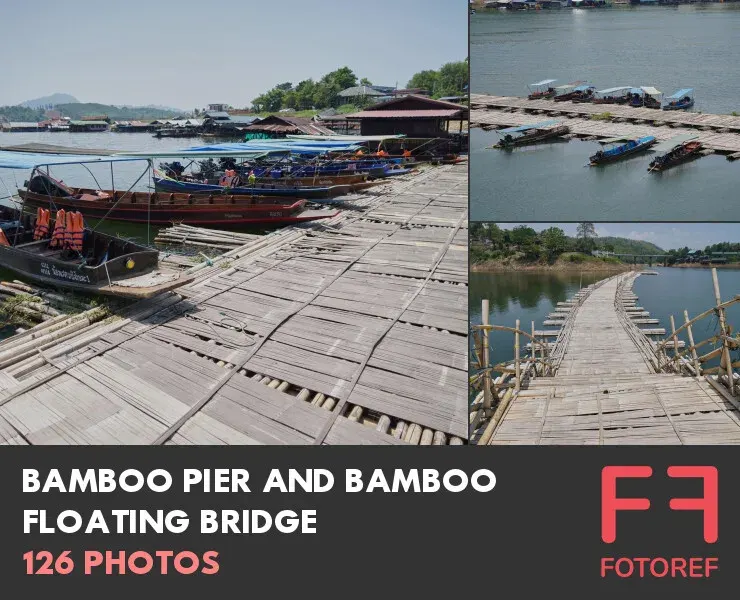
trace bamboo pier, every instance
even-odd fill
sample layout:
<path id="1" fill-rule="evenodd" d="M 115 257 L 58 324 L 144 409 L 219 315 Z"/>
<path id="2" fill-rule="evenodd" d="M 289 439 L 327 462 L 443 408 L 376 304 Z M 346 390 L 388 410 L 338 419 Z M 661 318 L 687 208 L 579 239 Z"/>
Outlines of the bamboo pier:
<path id="1" fill-rule="evenodd" d="M 546 118 L 557 118 L 570 129 L 570 135 L 588 139 L 598 139 L 627 136 L 653 136 L 660 141 L 669 139 L 680 134 L 693 134 L 706 150 L 726 155 L 732 159 L 740 152 L 740 117 L 682 111 L 667 111 L 649 108 L 634 108 L 629 106 L 582 103 L 567 101 L 556 103 L 548 99 L 530 100 L 526 98 L 471 94 L 471 127 L 490 129 L 534 124 Z"/>
<path id="2" fill-rule="evenodd" d="M 0 442 L 14 444 L 383 444 L 460 445 L 467 439 L 467 168 L 463 164 L 427 168 L 362 195 L 350 209 L 329 220 L 290 227 L 250 240 L 218 257 L 189 268 L 196 280 L 183 288 L 132 305 L 98 322 L 61 320 L 1 342 L 0 353 Z"/>
<path id="3" fill-rule="evenodd" d="M 740 301 L 740 295 L 723 302 L 715 269 L 711 269 L 716 305 L 691 318 L 685 310 L 678 321 L 671 315 L 670 329 L 643 327 L 646 311 L 639 307 L 631 286 L 641 273 L 633 271 L 608 278 L 583 289 L 557 309 L 557 330 L 537 331 L 533 322 L 529 333 L 517 320 L 515 328 L 490 324 L 485 300 L 482 325 L 473 326 L 477 372 L 471 379 L 474 389 L 481 389 L 469 409 L 471 442 L 482 445 L 537 444 L 721 444 L 740 443 L 740 376 L 736 371 L 740 361 L 732 362 L 731 352 L 740 349 L 740 338 L 733 337 L 725 319 L 725 310 Z M 495 330 L 513 331 L 515 338 L 514 359 L 502 365 L 490 365 L 489 332 Z M 717 332 L 703 341 L 694 339 L 694 327 L 700 320 L 717 318 Z M 720 365 L 711 368 L 706 363 L 719 357 Z M 682 334 L 688 335 L 688 345 L 677 337 Z M 523 338 L 529 339 L 526 347 L 519 344 Z"/>

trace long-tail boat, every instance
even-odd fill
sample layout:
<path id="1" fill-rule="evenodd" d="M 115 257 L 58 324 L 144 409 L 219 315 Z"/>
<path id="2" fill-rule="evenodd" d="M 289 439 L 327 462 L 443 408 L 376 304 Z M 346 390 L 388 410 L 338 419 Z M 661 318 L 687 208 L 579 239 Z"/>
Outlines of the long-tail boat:
<path id="1" fill-rule="evenodd" d="M 538 143 L 560 137 L 568 133 L 570 129 L 566 126 L 559 125 L 560 122 L 556 120 L 551 120 L 534 124 L 508 128 L 499 130 L 495 132 L 502 136 L 499 142 L 492 147 L 504 149 Z"/>
<path id="2" fill-rule="evenodd" d="M 55 219 L 49 219 L 42 235 L 37 230 L 37 218 L 6 207 L 0 207 L 0 265 L 17 273 L 25 278 L 56 287 L 94 294 L 102 294 L 134 298 L 147 298 L 183 285 L 191 281 L 193 277 L 179 270 L 159 265 L 159 251 L 84 227 L 80 228 L 80 242 L 76 247 L 54 242 Z"/>
<path id="3" fill-rule="evenodd" d="M 626 157 L 645 151 L 656 143 L 656 138 L 653 136 L 647 136 L 638 138 L 624 137 L 609 138 L 598 142 L 605 146 L 610 146 L 609 148 L 600 150 L 590 157 L 590 165 L 599 165 L 618 161 Z"/>
<path id="4" fill-rule="evenodd" d="M 665 98 L 666 104 L 663 105 L 662 109 L 667 111 L 672 110 L 682 110 L 690 108 L 694 105 L 694 90 L 691 88 L 684 88 Z"/>
<path id="5" fill-rule="evenodd" d="M 687 134 L 682 134 L 660 143 L 653 149 L 657 152 L 663 152 L 663 154 L 655 157 L 648 167 L 648 172 L 660 172 L 689 161 L 700 156 L 703 147 L 701 142 L 697 141 L 697 135 Z"/>
<path id="6" fill-rule="evenodd" d="M 289 197 L 254 195 L 249 196 L 219 193 L 192 194 L 168 192 L 144 192 L 117 190 L 98 190 L 86 188 L 72 188 L 38 171 L 24 187 L 18 190 L 20 198 L 27 206 L 47 208 L 51 205 L 54 209 L 79 210 L 88 218 L 102 218 L 111 220 L 158 224 L 168 224 L 174 221 L 192 225 L 217 225 L 222 226 L 249 225 L 283 225 L 333 217 L 337 211 L 306 209 L 306 200 Z"/>
<path id="7" fill-rule="evenodd" d="M 547 79 L 531 84 L 528 87 L 530 91 L 527 99 L 531 100 L 551 98 L 555 96 L 556 90 L 551 84 L 557 81 L 554 79 Z"/>
<path id="8" fill-rule="evenodd" d="M 621 86 L 595 91 L 592 101 L 595 104 L 627 104 L 630 100 L 631 96 L 632 86 Z"/>

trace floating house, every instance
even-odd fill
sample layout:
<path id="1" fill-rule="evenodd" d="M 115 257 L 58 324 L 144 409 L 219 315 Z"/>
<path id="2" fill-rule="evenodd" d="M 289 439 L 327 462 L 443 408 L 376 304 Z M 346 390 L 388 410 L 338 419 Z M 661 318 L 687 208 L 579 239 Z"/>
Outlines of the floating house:
<path id="1" fill-rule="evenodd" d="M 34 122 L 6 122 L 0 122 L 0 130 L 4 132 L 33 132 L 46 129 L 46 125 Z"/>
<path id="2" fill-rule="evenodd" d="M 463 123 L 468 117 L 468 108 L 448 101 L 436 100 L 423 96 L 413 94 L 397 98 L 373 105 L 360 112 L 347 115 L 347 120 L 354 120 L 360 122 L 360 132 L 362 136 L 377 135 L 394 135 L 401 134 L 413 138 L 435 138 L 448 137 L 450 133 L 450 121 L 460 121 L 460 131 Z"/>
<path id="3" fill-rule="evenodd" d="M 108 131 L 110 126 L 108 122 L 103 120 L 73 120 L 69 122 L 69 132 L 101 132 Z"/>

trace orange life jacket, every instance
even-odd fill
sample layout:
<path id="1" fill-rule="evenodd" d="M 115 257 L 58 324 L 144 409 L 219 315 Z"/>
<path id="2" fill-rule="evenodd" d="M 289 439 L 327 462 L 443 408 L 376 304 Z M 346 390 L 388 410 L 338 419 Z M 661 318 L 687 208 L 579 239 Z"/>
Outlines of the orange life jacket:
<path id="1" fill-rule="evenodd" d="M 63 209 L 59 209 L 56 214 L 55 221 L 55 225 L 51 241 L 49 245 L 52 248 L 62 248 L 65 240 L 66 222 L 66 211 Z"/>
<path id="2" fill-rule="evenodd" d="M 82 248 L 84 233 L 84 221 L 80 212 L 76 211 L 71 211 L 66 214 L 66 230 L 64 236 L 64 247 L 78 252 L 82 252 Z"/>
<path id="3" fill-rule="evenodd" d="M 404 150 L 402 156 L 405 157 L 410 157 L 411 155 L 411 151 L 407 150 Z"/>
<path id="4" fill-rule="evenodd" d="M 37 211 L 37 216 L 33 239 L 36 240 L 40 240 L 48 236 L 50 219 L 50 210 L 39 207 Z"/>
<path id="5" fill-rule="evenodd" d="M 0 230 L 0 246 L 10 246 L 10 245 L 4 232 L 1 228 Z"/>

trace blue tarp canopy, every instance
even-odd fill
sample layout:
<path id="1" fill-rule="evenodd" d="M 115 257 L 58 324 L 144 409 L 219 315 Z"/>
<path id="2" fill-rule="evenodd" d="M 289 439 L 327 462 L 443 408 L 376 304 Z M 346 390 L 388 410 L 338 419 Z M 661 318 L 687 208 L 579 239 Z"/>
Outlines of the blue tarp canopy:
<path id="1" fill-rule="evenodd" d="M 532 86 L 541 86 L 553 83 L 557 80 L 555 79 L 545 79 L 547 80 L 538 81 L 540 82 L 529 84 Z"/>
<path id="2" fill-rule="evenodd" d="M 684 88 L 686 89 L 682 89 L 667 97 L 669 99 L 673 99 L 678 100 L 686 96 L 691 96 L 693 92 L 693 88 Z"/>
<path id="3" fill-rule="evenodd" d="M 37 166 L 42 165 L 50 165 L 73 164 L 99 162 L 116 162 L 138 160 L 143 160 L 121 156 L 91 155 L 69 154 L 56 154 L 25 152 L 17 152 L 0 150 L 0 168 L 17 169 L 32 169 Z"/>
<path id="4" fill-rule="evenodd" d="M 597 91 L 596 93 L 601 95 L 606 94 L 611 94 L 615 93 L 635 89 L 630 86 L 622 86 L 620 87 L 614 87 L 601 90 Z"/>
<path id="5" fill-rule="evenodd" d="M 547 127 L 553 125 L 560 123 L 558 120 L 551 120 L 533 124 L 514 127 L 498 130 L 495 132 L 500 134 L 521 132 L 526 131 L 532 129 L 538 129 Z"/>

